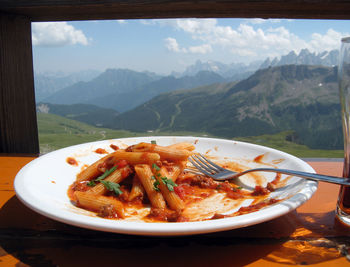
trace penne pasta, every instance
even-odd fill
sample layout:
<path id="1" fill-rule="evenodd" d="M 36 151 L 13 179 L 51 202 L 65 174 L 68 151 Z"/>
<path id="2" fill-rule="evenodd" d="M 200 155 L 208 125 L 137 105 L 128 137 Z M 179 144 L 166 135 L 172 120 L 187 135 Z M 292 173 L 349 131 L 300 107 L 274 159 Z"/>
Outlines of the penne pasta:
<path id="1" fill-rule="evenodd" d="M 123 218 L 125 217 L 124 212 L 124 206 L 122 202 L 114 198 L 105 196 L 97 195 L 93 195 L 86 192 L 76 191 L 74 194 L 77 200 L 77 205 L 85 209 L 86 209 L 97 212 L 104 217 L 112 217 L 115 213 L 119 218 Z"/>
<path id="2" fill-rule="evenodd" d="M 90 165 L 77 175 L 76 181 L 78 182 L 92 179 L 101 174 L 101 172 L 99 168 L 99 165 L 104 163 L 105 161 L 110 159 L 113 158 L 113 153 L 107 155 Z"/>
<path id="3" fill-rule="evenodd" d="M 127 149 L 136 152 L 151 152 L 159 154 L 161 160 L 182 161 L 187 159 L 187 158 L 193 153 L 185 149 L 180 149 L 165 147 L 159 146 L 154 144 L 144 143 L 140 143 L 132 146 Z"/>
<path id="4" fill-rule="evenodd" d="M 280 201 L 273 198 L 267 201 L 270 192 L 269 188 L 255 187 L 254 191 L 244 190 L 232 183 L 215 181 L 210 177 L 199 174 L 192 174 L 184 170 L 188 162 L 188 158 L 194 151 L 194 144 L 183 142 L 167 146 L 162 146 L 155 144 L 143 143 L 135 144 L 125 149 L 119 149 L 98 160 L 79 173 L 76 180 L 70 187 L 67 193 L 69 197 L 78 207 L 95 212 L 100 216 L 106 218 L 121 218 L 128 221 L 161 222 L 174 222 L 195 221 L 215 219 L 239 215 L 254 211 Z M 225 214 L 243 203 L 245 199 L 253 199 L 252 205 L 242 207 L 237 211 L 229 214 Z"/>
<path id="5" fill-rule="evenodd" d="M 179 162 L 179 163 L 173 166 L 172 171 L 173 172 L 169 173 L 169 178 L 173 180 L 175 183 L 176 181 L 179 176 L 183 171 L 185 169 L 186 163 L 187 162 Z"/>
<path id="6" fill-rule="evenodd" d="M 239 215 L 255 211 L 280 200 L 273 199 L 267 200 L 270 191 L 269 187 L 265 188 L 258 186 L 251 192 L 226 181 L 220 182 L 202 174 L 191 174 L 185 170 L 188 163 L 188 157 L 193 153 L 194 145 L 184 142 L 167 146 L 162 146 L 155 144 L 141 143 L 130 146 L 124 150 L 119 149 L 98 160 L 77 175 L 77 179 L 70 187 L 67 193 L 72 202 L 81 208 L 92 211 L 105 218 L 121 218 L 127 221 L 160 222 L 177 222 L 209 220 Z M 246 199 L 252 199 L 252 205 L 242 207 L 237 211 L 227 214 L 235 207 L 239 207 Z M 220 165 L 229 164 L 225 162 Z"/>
<path id="7" fill-rule="evenodd" d="M 132 187 L 130 193 L 128 197 L 128 201 L 132 201 L 137 198 L 143 199 L 142 198 L 145 192 L 144 187 L 143 187 L 141 182 L 139 178 L 135 175 L 133 178 L 133 182 Z"/>
<path id="8" fill-rule="evenodd" d="M 143 186 L 152 205 L 152 207 L 160 208 L 162 209 L 166 208 L 166 204 L 163 197 L 161 192 L 157 191 L 155 186 L 153 185 L 156 181 L 154 178 L 153 173 L 149 165 L 144 164 L 140 164 L 135 166 L 135 171 Z"/>
<path id="9" fill-rule="evenodd" d="M 102 181 L 107 181 L 115 183 L 119 183 L 125 179 L 127 177 L 128 177 L 131 172 L 131 170 L 129 166 L 127 166 L 120 169 L 118 169 L 113 172 Z M 99 183 L 88 190 L 86 192 L 91 194 L 98 195 L 102 195 L 106 193 L 108 191 L 106 187 L 103 183 Z"/>
<path id="10" fill-rule="evenodd" d="M 115 160 L 125 160 L 129 163 L 133 165 L 140 164 L 151 164 L 160 160 L 160 155 L 156 153 L 150 153 L 146 151 L 144 152 L 130 152 L 122 151 L 118 150 L 118 151 L 112 153 Z"/>
<path id="11" fill-rule="evenodd" d="M 154 175 L 158 182 L 158 185 L 160 190 L 170 209 L 177 211 L 180 211 L 184 209 L 184 204 L 182 200 L 180 198 L 175 192 L 173 186 L 174 188 L 174 183 L 170 177 L 169 179 L 170 176 L 168 172 L 165 167 L 161 167 L 160 169 L 158 168 L 155 169 L 155 175 Z"/>

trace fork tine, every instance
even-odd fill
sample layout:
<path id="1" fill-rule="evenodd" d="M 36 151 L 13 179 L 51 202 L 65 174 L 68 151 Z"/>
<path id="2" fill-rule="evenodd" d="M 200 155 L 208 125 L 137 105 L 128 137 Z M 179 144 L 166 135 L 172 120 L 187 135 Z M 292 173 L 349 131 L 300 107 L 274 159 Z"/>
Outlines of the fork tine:
<path id="1" fill-rule="evenodd" d="M 203 169 L 204 169 L 208 172 L 213 175 L 219 172 L 220 170 L 219 168 L 215 168 L 215 166 L 212 166 L 208 160 L 202 155 L 201 154 L 197 154 L 192 156 L 192 160 L 193 160 Z"/>
<path id="2" fill-rule="evenodd" d="M 227 169 L 225 169 L 220 166 L 216 164 L 212 161 L 207 158 L 201 154 L 199 154 L 198 158 L 204 163 L 209 166 L 217 172 L 221 171 L 225 171 Z"/>
<path id="3" fill-rule="evenodd" d="M 218 170 L 214 168 L 209 164 L 205 161 L 201 155 L 193 155 L 192 157 L 196 162 L 198 164 L 212 175 L 216 174 L 218 171 Z"/>
<path id="4" fill-rule="evenodd" d="M 189 159 L 189 160 L 193 165 L 194 166 L 198 169 L 197 170 L 209 176 L 212 174 L 208 172 L 204 167 L 204 166 L 202 167 L 199 162 L 198 164 L 197 161 L 192 155 Z"/>

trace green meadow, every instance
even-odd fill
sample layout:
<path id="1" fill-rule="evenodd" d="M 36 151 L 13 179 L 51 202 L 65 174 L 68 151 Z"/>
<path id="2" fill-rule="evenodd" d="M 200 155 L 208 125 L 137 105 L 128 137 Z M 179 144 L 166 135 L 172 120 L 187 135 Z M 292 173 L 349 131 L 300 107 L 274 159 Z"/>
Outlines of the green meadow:
<path id="1" fill-rule="evenodd" d="M 115 130 L 104 128 L 100 128 L 52 114 L 37 113 L 40 148 L 40 152 L 43 154 L 57 149 L 88 142 L 111 139 L 141 136 L 164 136 L 168 135 L 189 136 L 196 136 L 219 137 L 207 135 L 206 133 L 184 132 L 133 132 L 121 130 Z M 274 135 L 265 135 L 249 137 L 236 137 L 234 140 L 252 143 L 265 146 L 283 151 L 298 157 L 307 158 L 343 158 L 343 150 L 319 150 L 311 149 L 304 145 L 298 144 L 287 140 L 287 136 L 290 132 L 282 132 Z"/>

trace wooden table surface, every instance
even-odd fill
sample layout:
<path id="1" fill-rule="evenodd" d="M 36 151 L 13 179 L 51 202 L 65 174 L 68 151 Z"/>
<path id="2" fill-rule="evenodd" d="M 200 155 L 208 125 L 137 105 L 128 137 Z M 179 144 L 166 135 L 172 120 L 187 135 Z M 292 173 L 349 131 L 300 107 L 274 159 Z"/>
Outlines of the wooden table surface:
<path id="1" fill-rule="evenodd" d="M 29 157 L 16 157 L 0 156 L 0 266 L 136 266 L 273 266 L 300 265 L 327 266 L 350 266 L 350 228 L 343 225 L 336 219 L 334 214 L 339 186 L 325 183 L 320 183 L 317 191 L 311 199 L 296 210 L 276 219 L 249 227 L 217 233 L 180 237 L 148 237 L 106 233 L 84 229 L 57 222 L 40 215 L 26 207 L 17 199 L 13 187 L 13 182 L 16 174 L 24 165 L 34 159 Z M 308 162 L 318 173 L 341 176 L 342 170 L 342 162 L 329 161 L 325 162 Z"/>

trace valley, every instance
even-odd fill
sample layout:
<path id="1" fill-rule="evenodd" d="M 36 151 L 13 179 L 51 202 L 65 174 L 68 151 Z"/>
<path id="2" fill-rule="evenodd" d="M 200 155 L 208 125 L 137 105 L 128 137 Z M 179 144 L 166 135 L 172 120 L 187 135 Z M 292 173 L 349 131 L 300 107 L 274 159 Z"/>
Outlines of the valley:
<path id="1" fill-rule="evenodd" d="M 82 142 L 115 136 L 111 138 L 130 136 L 159 135 L 178 135 L 209 136 L 253 142 L 270 140 L 274 138 L 261 138 L 261 136 L 279 136 L 279 140 L 287 140 L 286 147 L 291 143 L 298 147 L 294 152 L 312 150 L 311 154 L 319 150 L 337 154 L 343 149 L 339 99 L 337 85 L 337 68 L 331 66 L 337 53 L 333 52 L 319 56 L 304 50 L 298 55 L 292 52 L 278 60 L 267 60 L 260 65 L 243 66 L 233 65 L 229 66 L 213 62 L 203 63 L 199 62 L 185 71 L 183 75 L 163 76 L 148 72 L 139 72 L 122 69 L 109 69 L 89 81 L 81 81 L 56 91 L 37 104 L 38 120 L 50 115 L 58 115 L 55 120 L 70 119 L 71 123 L 84 123 L 84 127 L 78 127 L 81 131 L 76 131 L 73 126 L 57 132 L 51 129 L 47 132 L 50 127 L 42 127 L 38 130 L 41 136 L 40 143 L 52 143 L 53 147 L 64 146 L 69 143 L 65 136 L 61 138 L 62 145 L 58 144 L 50 134 L 61 134 L 69 136 L 74 144 L 77 140 Z M 87 132 L 82 130 L 87 126 L 95 128 Z M 47 125 L 46 121 L 40 124 Z"/>
<path id="2" fill-rule="evenodd" d="M 137 132 L 114 130 L 103 128 L 99 128 L 83 123 L 52 114 L 46 114 L 38 113 L 38 122 L 40 145 L 40 153 L 43 154 L 62 148 L 83 143 L 111 139 L 144 136 L 167 136 L 171 135 L 182 136 L 189 136 L 208 137 L 219 138 L 218 136 L 208 135 L 206 133 L 186 132 Z M 261 145 L 280 150 L 298 157 L 305 158 L 343 158 L 343 150 L 333 150 L 311 149 L 304 145 L 297 144 L 291 141 L 293 133 L 292 130 L 271 135 L 265 135 L 249 137 L 242 137 L 234 138 L 234 140 Z"/>

